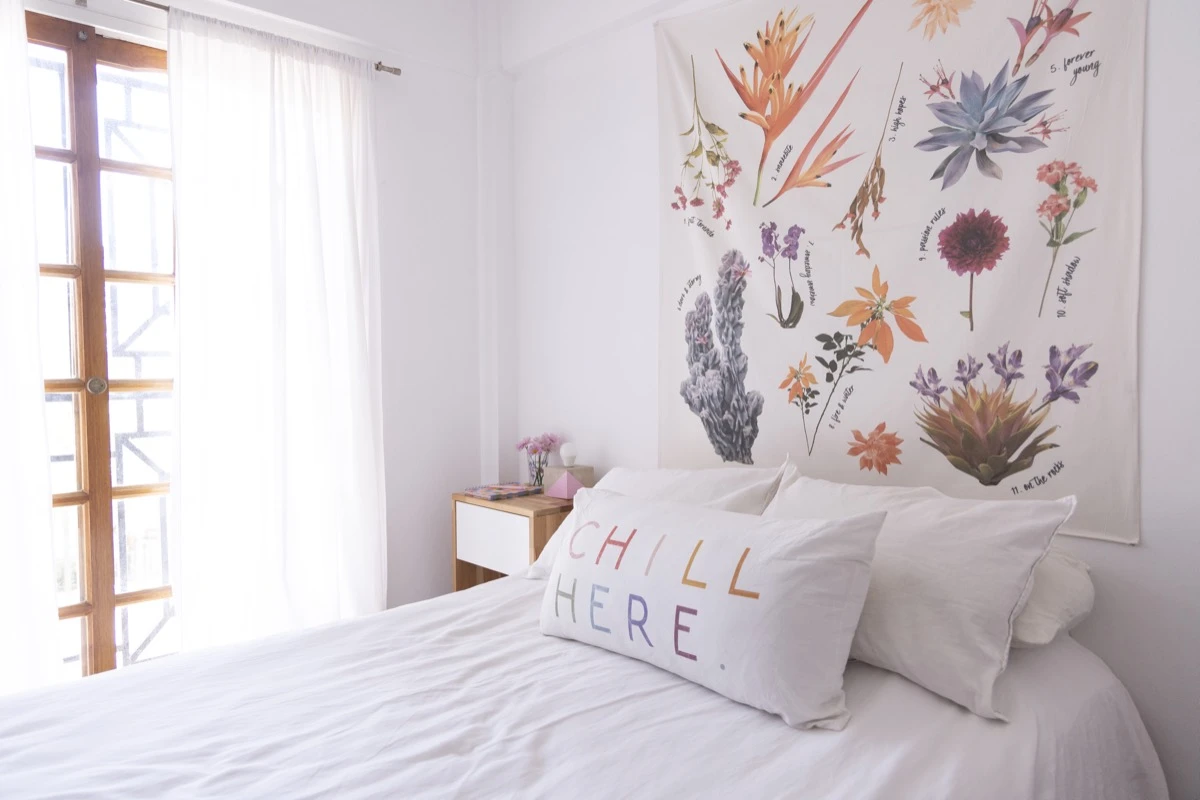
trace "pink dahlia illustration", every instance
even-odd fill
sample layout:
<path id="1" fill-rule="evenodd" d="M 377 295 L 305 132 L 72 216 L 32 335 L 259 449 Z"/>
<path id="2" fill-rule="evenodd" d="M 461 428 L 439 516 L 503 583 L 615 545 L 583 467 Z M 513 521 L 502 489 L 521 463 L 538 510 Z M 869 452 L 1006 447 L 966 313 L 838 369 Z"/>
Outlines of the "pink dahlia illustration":
<path id="1" fill-rule="evenodd" d="M 960 213 L 954 222 L 939 234 L 939 253 L 956 275 L 970 275 L 969 309 L 961 314 L 970 321 L 970 329 L 974 331 L 974 277 L 994 268 L 1010 247 L 1007 224 L 987 210 L 977 212 L 972 209 L 965 213 Z"/>

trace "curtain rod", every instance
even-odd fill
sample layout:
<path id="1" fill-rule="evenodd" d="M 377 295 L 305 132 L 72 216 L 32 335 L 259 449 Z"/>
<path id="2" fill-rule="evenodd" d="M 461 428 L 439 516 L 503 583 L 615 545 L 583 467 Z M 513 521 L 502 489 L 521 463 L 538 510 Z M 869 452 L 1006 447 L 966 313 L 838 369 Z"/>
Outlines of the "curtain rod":
<path id="1" fill-rule="evenodd" d="M 170 6 L 149 0 L 127 0 L 136 4 L 166 12 L 170 12 Z M 379 72 L 383 72 L 398 76 L 402 74 L 401 68 L 387 65 L 380 61 L 374 62 L 374 69 Z M 86 0 L 82 4 L 86 6 Z M 75 1 L 79 4 L 78 0 Z"/>

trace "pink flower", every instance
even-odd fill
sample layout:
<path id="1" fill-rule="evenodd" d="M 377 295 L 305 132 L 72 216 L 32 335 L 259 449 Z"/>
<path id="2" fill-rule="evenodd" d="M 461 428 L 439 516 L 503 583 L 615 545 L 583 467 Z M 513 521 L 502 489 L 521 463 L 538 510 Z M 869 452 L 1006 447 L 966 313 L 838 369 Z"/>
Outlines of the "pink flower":
<path id="1" fill-rule="evenodd" d="M 1098 191 L 1098 186 L 1096 182 L 1093 178 L 1087 177 L 1081 174 L 1073 177 L 1073 182 L 1077 191 L 1089 190 L 1090 192 L 1094 192 Z"/>
<path id="2" fill-rule="evenodd" d="M 693 207 L 698 207 L 704 205 L 704 201 L 701 198 L 697 197 L 690 201 L 689 205 Z"/>
<path id="3" fill-rule="evenodd" d="M 738 160 L 729 160 L 725 166 L 727 177 L 727 185 L 732 185 L 734 180 L 741 174 L 742 168 Z"/>
<path id="4" fill-rule="evenodd" d="M 1037 180 L 1051 186 L 1057 185 L 1067 173 L 1067 165 L 1062 161 L 1055 161 L 1039 167 L 1037 173 Z"/>
<path id="5" fill-rule="evenodd" d="M 1071 205 L 1071 200 L 1067 197 L 1056 193 L 1047 198 L 1038 208 L 1038 215 L 1044 217 L 1048 220 L 1052 221 L 1061 215 L 1065 214 L 1070 211 Z"/>

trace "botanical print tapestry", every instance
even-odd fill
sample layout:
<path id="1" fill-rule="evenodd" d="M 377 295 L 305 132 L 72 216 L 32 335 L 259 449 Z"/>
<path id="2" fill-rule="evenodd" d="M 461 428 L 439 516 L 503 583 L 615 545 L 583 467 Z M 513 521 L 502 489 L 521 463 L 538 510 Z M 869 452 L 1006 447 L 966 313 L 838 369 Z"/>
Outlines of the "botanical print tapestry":
<path id="1" fill-rule="evenodd" d="M 805 474 L 843 482 L 933 486 L 951 495 L 984 499 L 1049 498 L 1075 493 L 1081 500 L 1071 533 L 1131 543 L 1138 541 L 1137 353 L 1145 0 L 1114 4 L 1091 0 L 745 0 L 658 24 L 661 160 L 660 454 L 663 465 L 777 464 L 789 453 Z"/>

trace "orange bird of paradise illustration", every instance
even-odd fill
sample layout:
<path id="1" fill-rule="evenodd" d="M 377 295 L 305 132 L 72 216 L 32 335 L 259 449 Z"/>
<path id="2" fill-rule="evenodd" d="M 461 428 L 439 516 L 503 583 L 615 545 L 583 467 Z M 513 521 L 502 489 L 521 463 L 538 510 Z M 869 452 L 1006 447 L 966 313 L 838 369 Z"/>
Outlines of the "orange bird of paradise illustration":
<path id="1" fill-rule="evenodd" d="M 754 205 L 758 205 L 763 173 L 772 147 L 813 96 L 838 55 L 875 0 L 867 0 L 807 82 L 798 85 L 787 80 L 809 40 L 813 27 L 813 15 L 808 15 L 797 21 L 797 8 L 785 15 L 781 10 L 773 23 L 768 21 L 757 35 L 757 42 L 743 45 L 754 63 L 750 73 L 741 65 L 736 75 L 718 51 L 718 57 L 732 85 L 748 110 L 739 116 L 763 128 L 764 142 L 757 176 Z M 848 94 L 853 78 L 841 97 L 797 160 L 782 189 L 772 201 L 791 188 L 826 185 L 819 179 L 853 159 L 833 161 L 833 157 L 853 132 L 845 129 L 821 150 L 813 164 L 805 168 L 805 162 Z"/>

